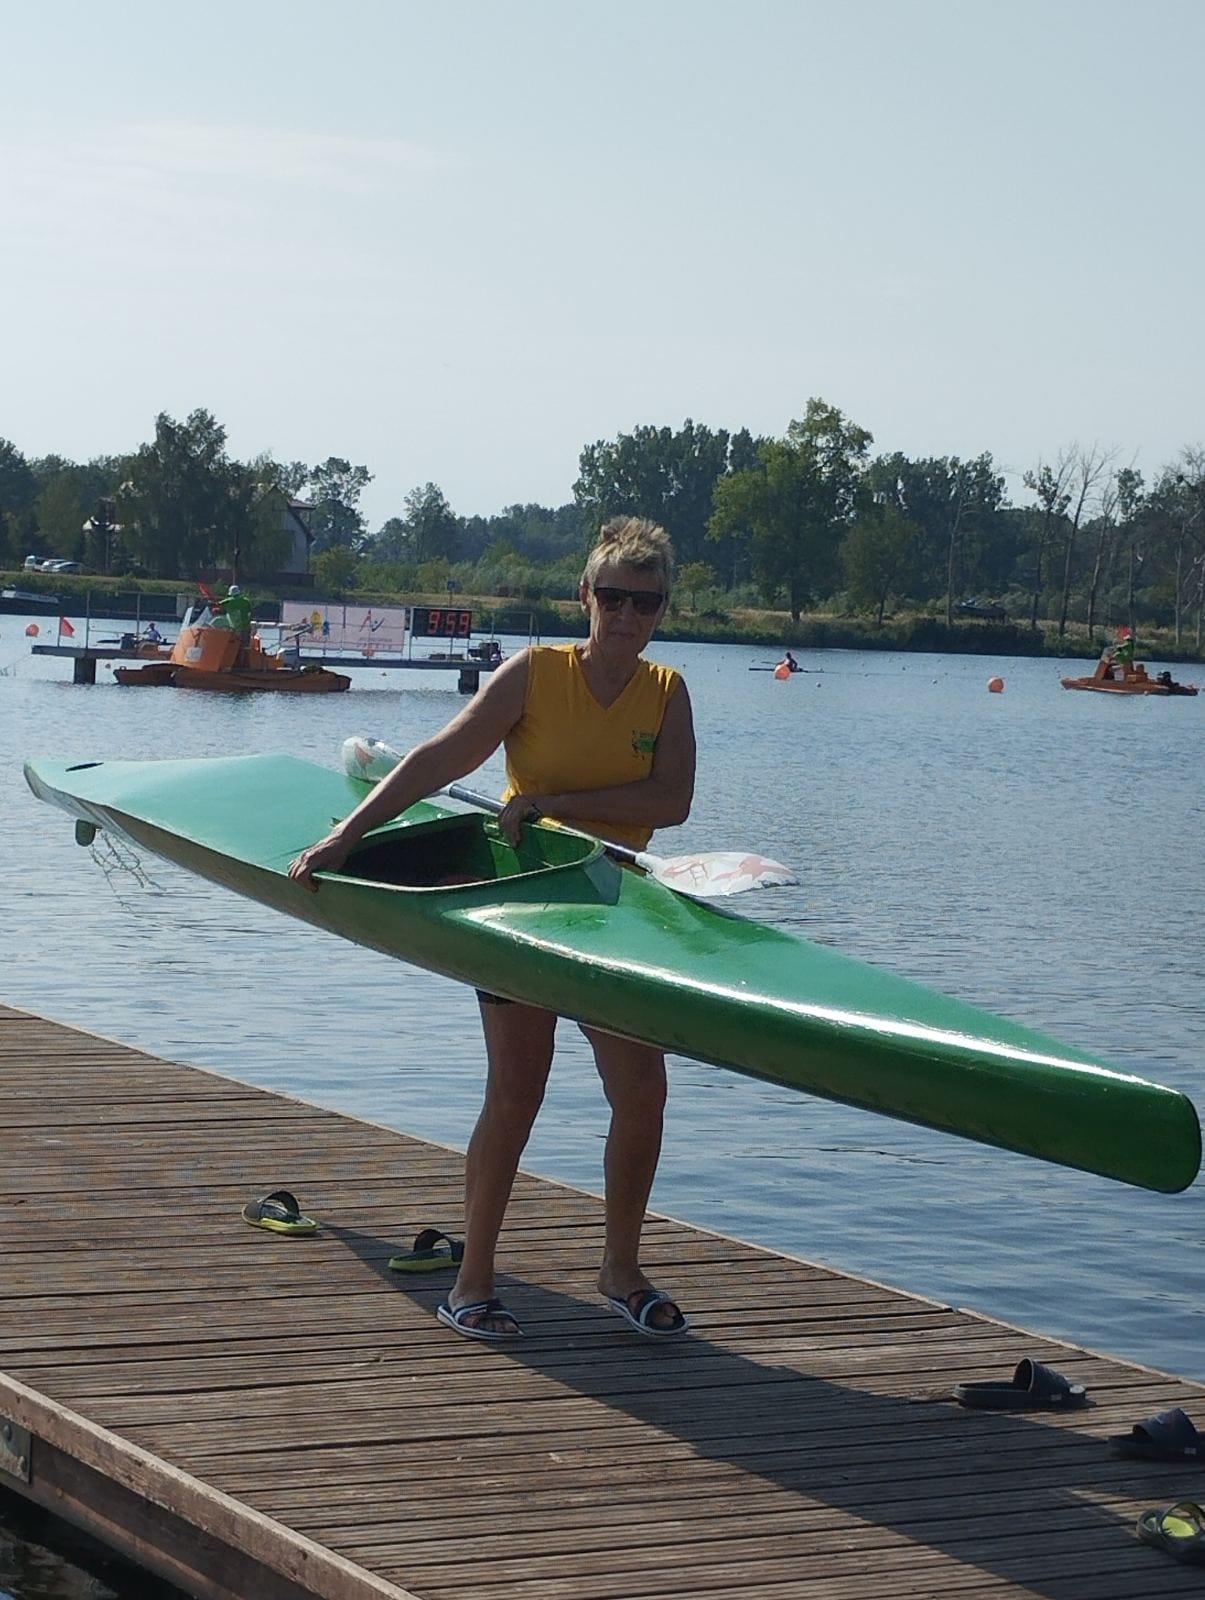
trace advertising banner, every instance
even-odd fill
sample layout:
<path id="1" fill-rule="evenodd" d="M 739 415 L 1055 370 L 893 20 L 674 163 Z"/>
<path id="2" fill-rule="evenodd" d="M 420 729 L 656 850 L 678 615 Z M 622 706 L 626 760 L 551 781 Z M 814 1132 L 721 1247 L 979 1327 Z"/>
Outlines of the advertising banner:
<path id="1" fill-rule="evenodd" d="M 369 658 L 378 653 L 403 653 L 407 642 L 407 607 L 370 607 L 321 602 L 286 602 L 282 604 L 281 627 L 285 638 L 296 633 L 302 652 L 329 651 L 344 655 L 360 653 Z"/>

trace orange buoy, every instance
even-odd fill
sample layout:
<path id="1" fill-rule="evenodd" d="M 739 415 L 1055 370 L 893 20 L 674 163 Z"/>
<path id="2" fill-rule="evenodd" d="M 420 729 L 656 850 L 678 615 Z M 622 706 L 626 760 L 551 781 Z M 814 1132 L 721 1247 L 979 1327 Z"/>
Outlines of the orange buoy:
<path id="1" fill-rule="evenodd" d="M 784 680 L 790 678 L 791 674 L 790 668 L 785 662 L 781 662 L 774 669 L 774 677 L 779 680 Z"/>
<path id="2" fill-rule="evenodd" d="M 990 693 L 1001 693 L 1004 688 L 1004 680 L 998 676 L 994 676 L 988 680 L 987 686 Z"/>
<path id="3" fill-rule="evenodd" d="M 39 633 L 39 626 L 35 623 L 29 623 L 24 630 L 27 637 L 36 637 Z"/>

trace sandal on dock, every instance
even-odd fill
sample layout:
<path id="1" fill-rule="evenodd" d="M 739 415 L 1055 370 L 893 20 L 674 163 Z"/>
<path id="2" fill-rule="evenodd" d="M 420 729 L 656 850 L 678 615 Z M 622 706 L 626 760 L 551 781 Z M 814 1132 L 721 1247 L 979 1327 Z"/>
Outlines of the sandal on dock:
<path id="1" fill-rule="evenodd" d="M 437 1319 L 465 1337 L 485 1342 L 510 1342 L 523 1336 L 523 1331 L 512 1314 L 498 1298 L 492 1298 L 484 1301 L 472 1302 L 456 1307 L 445 1302 L 436 1308 Z M 512 1325 L 506 1330 L 488 1328 L 467 1319 L 505 1318 Z"/>
<path id="2" fill-rule="evenodd" d="M 284 1234 L 313 1234 L 318 1228 L 317 1221 L 301 1214 L 299 1204 L 295 1196 L 287 1190 L 280 1189 L 269 1193 L 244 1206 L 242 1210 L 242 1219 L 251 1225 Z"/>
<path id="3" fill-rule="evenodd" d="M 431 1271 L 461 1263 L 464 1250 L 463 1242 L 433 1228 L 423 1229 L 415 1238 L 412 1250 L 392 1257 L 388 1261 L 389 1268 L 394 1271 L 407 1273 Z"/>
<path id="4" fill-rule="evenodd" d="M 610 1307 L 634 1329 L 645 1336 L 656 1338 L 670 1338 L 677 1337 L 689 1330 L 689 1322 L 668 1293 L 650 1287 L 625 1296 L 605 1296 Z M 673 1314 L 667 1323 L 659 1324 L 654 1320 L 657 1307 L 668 1306 Z"/>
<path id="5" fill-rule="evenodd" d="M 1143 1542 L 1163 1550 L 1178 1561 L 1189 1564 L 1205 1564 L 1205 1513 L 1199 1505 L 1190 1501 L 1182 1501 L 1165 1510 L 1155 1509 L 1144 1511 L 1138 1519 L 1136 1527 L 1137 1537 Z"/>
<path id="6" fill-rule="evenodd" d="M 1205 1462 L 1205 1438 L 1181 1408 L 1172 1408 L 1134 1425 L 1128 1435 L 1111 1436 L 1109 1442 L 1116 1454 L 1125 1458 L 1167 1462 Z"/>
<path id="7" fill-rule="evenodd" d="M 1071 1382 L 1055 1370 L 1024 1357 L 1017 1365 L 1011 1382 L 974 1382 L 958 1384 L 952 1391 L 952 1397 L 964 1406 L 983 1409 L 1016 1410 L 1069 1409 L 1084 1407 L 1088 1402 L 1085 1386 Z"/>

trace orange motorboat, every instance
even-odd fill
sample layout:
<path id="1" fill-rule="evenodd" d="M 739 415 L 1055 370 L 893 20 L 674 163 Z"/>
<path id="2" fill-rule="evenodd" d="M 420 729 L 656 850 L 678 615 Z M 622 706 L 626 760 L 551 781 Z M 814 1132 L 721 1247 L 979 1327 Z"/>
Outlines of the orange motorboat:
<path id="1" fill-rule="evenodd" d="M 330 693 L 346 691 L 350 686 L 350 677 L 311 663 L 301 664 L 296 656 L 266 654 L 257 634 L 245 643 L 238 632 L 226 626 L 185 624 L 171 648 L 155 649 L 154 659 L 136 667 L 115 667 L 113 676 L 124 686 L 173 686 L 231 693 L 263 691 L 303 693 Z M 145 644 L 138 653 L 148 653 Z"/>
<path id="2" fill-rule="evenodd" d="M 1163 672 L 1151 678 L 1144 663 L 1115 661 L 1107 651 L 1097 664 L 1095 671 L 1090 677 L 1064 678 L 1060 680 L 1063 688 L 1086 690 L 1125 695 L 1182 696 L 1194 696 L 1198 694 L 1197 685 L 1176 683 L 1168 672 Z"/>

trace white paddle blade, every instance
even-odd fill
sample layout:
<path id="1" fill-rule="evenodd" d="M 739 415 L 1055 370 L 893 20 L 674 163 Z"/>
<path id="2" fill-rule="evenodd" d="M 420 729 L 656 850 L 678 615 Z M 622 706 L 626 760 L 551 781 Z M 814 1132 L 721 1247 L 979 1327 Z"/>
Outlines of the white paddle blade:
<path id="1" fill-rule="evenodd" d="M 703 853 L 666 859 L 637 857 L 657 880 L 679 892 L 699 898 L 725 897 L 755 889 L 795 885 L 800 880 L 787 866 L 759 854 L 732 851 Z"/>
<path id="2" fill-rule="evenodd" d="M 344 741 L 342 748 L 344 771 L 350 776 L 374 783 L 386 776 L 402 760 L 402 754 L 382 741 L 366 735 L 354 735 Z"/>

